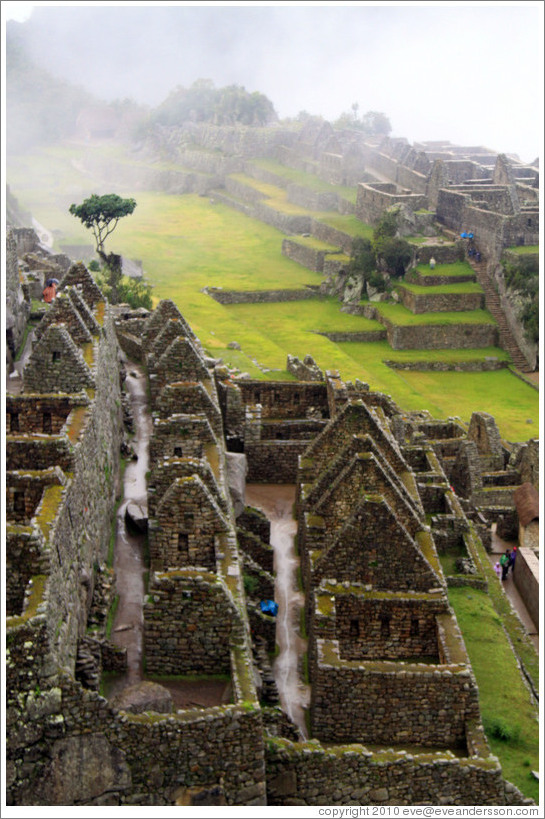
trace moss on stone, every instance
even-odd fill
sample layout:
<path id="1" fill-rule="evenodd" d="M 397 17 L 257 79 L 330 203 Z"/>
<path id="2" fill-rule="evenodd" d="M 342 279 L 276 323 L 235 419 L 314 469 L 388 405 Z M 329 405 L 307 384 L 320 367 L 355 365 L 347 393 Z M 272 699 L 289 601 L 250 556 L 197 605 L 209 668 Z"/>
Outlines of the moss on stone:
<path id="1" fill-rule="evenodd" d="M 16 627 L 26 622 L 34 616 L 40 603 L 42 602 L 47 578 L 45 575 L 37 575 L 31 578 L 32 588 L 27 607 L 22 615 L 7 616 L 6 621 L 6 626 L 8 629 Z"/>
<path id="2" fill-rule="evenodd" d="M 63 492 L 64 487 L 57 485 L 51 485 L 45 488 L 39 508 L 36 517 L 36 521 L 47 542 L 52 527 L 62 502 Z"/>
<path id="3" fill-rule="evenodd" d="M 87 415 L 87 407 L 85 406 L 74 408 L 71 414 L 67 428 L 67 433 L 69 441 L 74 445 L 78 441 L 82 430 L 84 426 Z"/>

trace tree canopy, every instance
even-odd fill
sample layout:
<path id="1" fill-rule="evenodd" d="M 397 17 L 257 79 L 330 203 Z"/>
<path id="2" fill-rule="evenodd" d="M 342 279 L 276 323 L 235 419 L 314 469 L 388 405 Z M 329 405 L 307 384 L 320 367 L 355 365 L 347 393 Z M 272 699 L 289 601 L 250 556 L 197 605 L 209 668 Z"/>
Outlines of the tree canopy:
<path id="1" fill-rule="evenodd" d="M 243 86 L 232 85 L 217 89 L 211 80 L 199 79 L 188 88 L 179 86 L 172 91 L 166 99 L 154 112 L 153 120 L 163 125 L 180 125 L 187 121 L 200 122 L 208 122 L 218 125 L 232 125 L 237 124 L 262 126 L 277 120 L 277 116 L 272 103 L 265 95 L 258 92 L 248 92 Z"/>
<path id="2" fill-rule="evenodd" d="M 360 116 L 359 111 L 359 103 L 353 103 L 349 112 L 343 112 L 339 118 L 335 121 L 334 125 L 339 128 L 355 129 L 360 131 L 369 136 L 376 135 L 388 135 L 392 129 L 389 118 L 384 113 L 375 111 L 368 111 L 364 114 Z"/>
<path id="3" fill-rule="evenodd" d="M 106 239 L 115 229 L 120 218 L 132 214 L 137 204 L 135 200 L 131 198 L 124 199 L 116 194 L 108 194 L 100 196 L 93 193 L 89 198 L 85 199 L 80 205 L 72 204 L 68 210 L 71 214 L 80 219 L 84 226 L 91 229 L 95 238 L 96 250 L 99 256 L 105 260 L 104 243 Z"/>

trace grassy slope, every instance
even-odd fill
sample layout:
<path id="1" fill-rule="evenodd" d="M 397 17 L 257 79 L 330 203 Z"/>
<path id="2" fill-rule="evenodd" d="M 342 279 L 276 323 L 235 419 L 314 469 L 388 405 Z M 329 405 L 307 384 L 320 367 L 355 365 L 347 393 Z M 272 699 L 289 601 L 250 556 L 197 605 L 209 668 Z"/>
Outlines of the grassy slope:
<path id="1" fill-rule="evenodd" d="M 495 611 L 487 594 L 482 591 L 465 587 L 449 588 L 449 599 L 463 633 L 466 646 L 479 688 L 479 697 L 482 716 L 491 750 L 500 760 L 505 778 L 517 786 L 525 795 L 538 801 L 538 783 L 531 774 L 531 770 L 539 770 L 539 734 L 538 711 L 522 678 L 502 625 L 502 621 Z M 513 736 L 508 741 L 495 736 L 499 719 Z"/>
<path id="2" fill-rule="evenodd" d="M 348 381 L 358 378 L 368 382 L 371 388 L 389 393 L 405 410 L 428 408 L 437 417 L 456 415 L 467 422 L 475 408 L 495 415 L 502 433 L 509 440 L 525 440 L 538 434 L 538 393 L 506 371 L 490 373 L 434 373 L 393 371 L 383 364 L 383 359 L 412 360 L 426 359 L 460 361 L 492 355 L 505 359 L 503 352 L 494 348 L 472 351 L 394 351 L 384 342 L 335 344 L 312 331 L 322 330 L 355 331 L 377 325 L 341 312 L 333 300 L 277 304 L 221 306 L 200 291 L 207 285 L 242 290 L 304 287 L 321 282 L 321 276 L 280 255 L 283 233 L 220 204 L 210 205 L 208 198 L 194 195 L 178 196 L 118 189 L 119 195 L 136 197 L 138 205 L 132 217 L 121 220 L 108 245 L 111 249 L 142 260 L 156 298 L 173 298 L 209 351 L 247 372 L 263 377 L 252 359 L 274 372 L 273 377 L 285 376 L 286 356 L 312 354 L 323 369 L 337 368 Z M 77 169 L 79 150 L 54 148 L 8 163 L 8 182 L 23 207 L 30 209 L 39 221 L 58 232 L 59 242 L 90 244 L 90 233 L 67 212 L 70 204 L 93 192 L 106 193 L 112 189 L 105 183 L 98 186 Z M 354 217 L 328 213 L 328 220 L 340 228 L 355 221 Z M 415 317 L 399 305 L 391 305 L 397 318 L 413 321 Z M 466 263 L 439 268 L 467 273 Z M 242 345 L 242 352 L 227 350 L 227 343 L 236 340 Z M 460 322 L 461 314 L 452 314 L 451 321 Z M 491 320 L 483 310 L 479 316 Z M 441 322 L 450 318 L 440 313 Z"/>

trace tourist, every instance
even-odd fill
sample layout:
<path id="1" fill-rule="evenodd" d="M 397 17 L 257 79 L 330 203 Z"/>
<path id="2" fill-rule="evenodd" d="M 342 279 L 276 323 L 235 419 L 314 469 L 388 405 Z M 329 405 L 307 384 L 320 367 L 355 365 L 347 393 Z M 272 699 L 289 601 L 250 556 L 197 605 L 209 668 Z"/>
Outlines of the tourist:
<path id="1" fill-rule="evenodd" d="M 498 578 L 499 579 L 502 573 L 502 568 L 499 562 L 496 562 L 494 566 L 494 569 Z"/>
<path id="2" fill-rule="evenodd" d="M 514 573 L 516 554 L 517 556 L 517 548 L 515 545 L 512 551 L 511 550 L 509 566 L 511 568 L 511 572 Z"/>
<path id="3" fill-rule="evenodd" d="M 434 269 L 436 264 L 436 261 L 434 257 L 432 256 L 429 261 L 429 265 L 431 269 Z"/>
<path id="4" fill-rule="evenodd" d="M 55 299 L 57 294 L 57 290 L 55 282 L 47 282 L 42 294 L 44 301 L 49 304 Z"/>
<path id="5" fill-rule="evenodd" d="M 500 563 L 502 570 L 502 575 L 501 579 L 504 580 L 507 578 L 510 562 L 510 556 L 511 552 L 508 548 L 500 557 Z"/>
<path id="6" fill-rule="evenodd" d="M 480 251 L 476 251 L 475 256 L 476 261 L 478 264 L 481 260 L 481 255 Z"/>

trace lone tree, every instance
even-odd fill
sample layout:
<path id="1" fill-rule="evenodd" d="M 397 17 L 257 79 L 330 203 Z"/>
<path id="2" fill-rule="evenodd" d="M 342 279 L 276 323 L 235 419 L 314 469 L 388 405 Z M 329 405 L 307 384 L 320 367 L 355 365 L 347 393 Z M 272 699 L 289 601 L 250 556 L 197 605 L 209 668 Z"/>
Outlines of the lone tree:
<path id="1" fill-rule="evenodd" d="M 120 218 L 132 214 L 137 204 L 134 199 L 124 199 L 116 194 L 109 194 L 101 196 L 93 194 L 79 205 L 72 204 L 69 209 L 70 213 L 80 219 L 84 226 L 92 229 L 95 238 L 96 250 L 97 254 L 112 271 L 116 270 L 120 272 L 121 264 L 120 257 L 112 253 L 108 255 L 104 252 L 104 243 L 106 239 L 115 229 Z"/>

